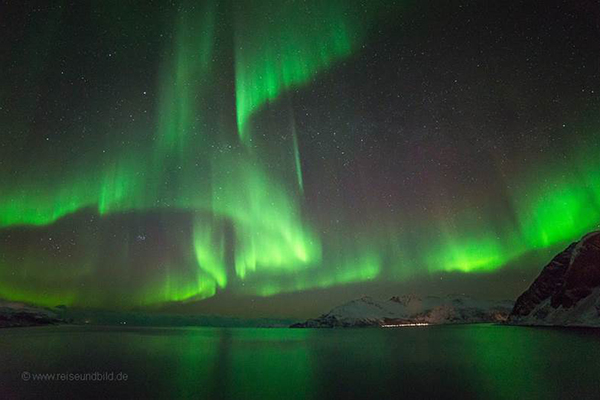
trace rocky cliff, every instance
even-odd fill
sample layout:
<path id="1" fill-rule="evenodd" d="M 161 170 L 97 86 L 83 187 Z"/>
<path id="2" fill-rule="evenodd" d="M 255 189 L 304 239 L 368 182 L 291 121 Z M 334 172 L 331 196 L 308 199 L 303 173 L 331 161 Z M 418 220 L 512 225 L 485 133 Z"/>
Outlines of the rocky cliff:
<path id="1" fill-rule="evenodd" d="M 509 323 L 529 325 L 591 326 L 600 326 L 600 232 L 593 232 L 567 247 L 564 251 L 555 256 L 526 291 L 518 298 L 509 318 Z"/>

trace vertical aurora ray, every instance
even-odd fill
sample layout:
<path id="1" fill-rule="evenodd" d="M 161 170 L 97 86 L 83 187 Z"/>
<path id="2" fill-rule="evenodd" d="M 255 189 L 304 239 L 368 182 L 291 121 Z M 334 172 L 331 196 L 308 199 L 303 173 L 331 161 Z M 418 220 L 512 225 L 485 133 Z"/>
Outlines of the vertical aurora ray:
<path id="1" fill-rule="evenodd" d="M 32 198 L 32 191 L 21 188 L 14 192 L 22 197 L 4 196 L 5 204 L 0 222 L 5 226 L 28 224 L 45 226 L 84 208 L 95 208 L 102 217 L 134 210 L 168 209 L 185 210 L 195 213 L 190 249 L 194 259 L 160 260 L 148 282 L 137 281 L 135 291 L 126 295 L 119 293 L 123 304 L 144 305 L 209 297 L 228 284 L 223 225 L 227 221 L 233 228 L 235 273 L 240 280 L 257 271 L 277 271 L 283 273 L 317 266 L 320 259 L 320 240 L 303 221 L 298 200 L 277 171 L 266 171 L 262 164 L 268 163 L 268 156 L 251 155 L 247 150 L 234 151 L 236 143 L 228 142 L 227 135 L 217 132 L 210 137 L 200 129 L 204 96 L 209 79 L 214 27 L 214 5 L 196 9 L 190 4 L 185 4 L 177 18 L 172 62 L 163 67 L 157 109 L 158 120 L 156 134 L 151 146 L 143 146 L 112 153 L 95 162 L 103 168 L 94 168 L 93 161 L 87 161 L 74 171 L 91 171 L 85 178 L 76 174 L 62 177 L 59 189 L 54 184 L 41 189 L 43 197 Z M 78 287 L 70 302 L 92 305 L 109 300 L 104 296 L 87 287 L 88 299 L 82 299 L 82 292 Z M 301 187 L 300 159 L 297 139 L 293 137 L 295 174 Z M 235 153 L 230 156 L 223 152 L 208 151 L 209 144 L 216 144 Z M 97 275 L 100 262 L 90 256 L 87 261 L 92 265 L 91 278 Z M 123 259 L 115 265 L 125 265 L 129 252 L 127 244 L 117 255 Z M 50 304 L 38 296 L 24 295 L 39 303 Z M 116 276 L 128 277 L 130 270 L 115 271 Z M 87 285 L 81 281 L 66 286 Z M 114 287 L 112 292 L 120 292 L 120 287 Z"/>
<path id="2" fill-rule="evenodd" d="M 597 229 L 600 221 L 600 161 L 598 157 L 600 150 L 598 140 L 593 140 L 586 145 L 587 134 L 581 140 L 582 144 L 574 146 L 569 151 L 569 156 L 559 161 L 549 160 L 542 180 L 535 176 L 534 171 L 528 172 L 521 181 L 526 184 L 520 189 L 519 199 L 515 203 L 520 216 L 522 234 L 529 248 L 543 248 L 579 237 L 590 230 Z M 589 138 L 593 139 L 595 135 L 591 134 Z"/>
<path id="3" fill-rule="evenodd" d="M 204 141 L 202 137 L 205 133 L 200 131 L 199 126 L 202 115 L 203 93 L 206 89 L 211 78 L 210 71 L 214 41 L 215 19 L 215 6 L 212 2 L 208 2 L 202 7 L 196 7 L 193 2 L 185 2 L 178 15 L 174 43 L 173 60 L 165 67 L 166 71 L 161 78 L 161 91 L 158 107 L 158 131 L 156 139 L 157 164 L 170 160 L 177 167 L 187 167 L 186 163 L 190 162 L 190 157 Z"/>
<path id="4" fill-rule="evenodd" d="M 367 238 L 360 234 L 349 233 L 343 236 L 343 241 L 340 236 L 324 238 L 322 245 L 322 254 L 320 259 L 312 260 L 309 268 L 298 268 L 292 271 L 285 269 L 262 269 L 247 277 L 245 286 L 237 289 L 242 293 L 265 297 L 285 293 L 328 288 L 337 286 L 367 282 L 373 282 L 382 276 L 384 255 L 381 247 L 375 242 L 374 238 Z"/>
<path id="5" fill-rule="evenodd" d="M 212 212 L 232 220 L 235 238 L 235 268 L 237 276 L 243 279 L 250 272 L 260 269 L 271 269 L 292 271 L 316 264 L 320 259 L 320 241 L 303 221 L 298 203 L 274 176 L 263 171 L 258 160 L 246 161 L 241 157 L 232 155 L 231 157 L 219 156 L 213 163 L 213 179 Z"/>
<path id="6" fill-rule="evenodd" d="M 225 256 L 225 241 L 224 232 L 222 226 L 217 222 L 210 221 L 206 222 L 197 217 L 194 226 L 193 240 L 196 259 L 199 267 L 209 275 L 211 279 L 221 288 L 225 287 L 227 283 L 226 265 Z"/>
<path id="7" fill-rule="evenodd" d="M 563 182 L 556 185 L 543 185 L 541 189 L 543 194 L 534 199 L 524 213 L 522 228 L 524 237 L 532 248 L 545 248 L 581 235 L 587 231 L 594 228 L 600 220 L 600 208 L 594 198 L 593 191 L 581 184 L 574 185 L 567 182 Z"/>
<path id="8" fill-rule="evenodd" d="M 65 216 L 85 208 L 96 208 L 101 215 L 132 210 L 140 210 L 163 207 L 196 208 L 203 199 L 202 190 L 198 188 L 199 168 L 195 166 L 202 155 L 202 147 L 205 143 L 199 128 L 200 115 L 198 111 L 209 74 L 212 49 L 215 11 L 213 2 L 203 7 L 196 7 L 186 3 L 179 13 L 176 26 L 173 62 L 165 66 L 161 84 L 159 103 L 157 107 L 157 132 L 153 141 L 117 147 L 111 146 L 112 151 L 63 162 L 70 167 L 64 171 L 47 170 L 43 159 L 29 171 L 24 171 L 14 186 L 5 188 L 0 199 L 0 228 L 15 225 L 48 225 Z M 135 138 L 138 133 L 134 131 L 129 134 Z M 101 136 L 102 132 L 96 131 L 95 135 Z M 48 164 L 56 162 L 51 159 Z"/>
<path id="9" fill-rule="evenodd" d="M 236 2 L 235 19 L 235 71 L 237 120 L 238 132 L 243 143 L 248 144 L 250 140 L 248 124 L 250 117 L 264 105 L 277 99 L 284 91 L 307 84 L 321 72 L 329 68 L 337 61 L 351 55 L 366 33 L 368 23 L 372 15 L 372 10 L 361 9 L 362 15 L 352 9 L 357 5 L 352 1 L 335 0 L 326 2 L 314 0 L 303 2 L 269 0 L 257 2 Z M 378 2 L 371 2 L 369 8 L 373 9 Z"/>
<path id="10" fill-rule="evenodd" d="M 159 195 L 157 201 L 161 206 L 191 209 L 207 207 L 207 199 L 205 187 L 210 183 L 208 179 L 208 146 L 214 138 L 209 138 L 203 123 L 206 116 L 204 112 L 205 104 L 211 100 L 206 96 L 212 77 L 211 68 L 214 50 L 216 15 L 216 3 L 212 1 L 206 2 L 201 7 L 190 1 L 184 1 L 181 7 L 177 18 L 171 62 L 163 67 L 165 71 L 160 80 L 160 94 L 158 104 L 158 117 L 152 168 L 153 178 L 159 188 Z"/>
<path id="11" fill-rule="evenodd" d="M 294 163 L 296 174 L 299 189 L 302 193 L 304 190 L 304 185 L 303 180 L 301 163 L 299 150 L 297 136 L 295 129 L 292 134 L 293 142 Z"/>
<path id="12" fill-rule="evenodd" d="M 89 165 L 89 161 L 85 160 L 72 163 L 72 171 L 67 171 L 60 177 L 52 176 L 50 181 L 41 173 L 35 170 L 31 173 L 24 173 L 21 177 L 22 181 L 13 187 L 6 188 L 0 198 L 0 227 L 7 227 L 15 225 L 35 225 L 40 226 L 54 223 L 59 219 L 84 208 L 96 208 L 101 215 L 115 211 L 140 208 L 146 206 L 142 195 L 150 190 L 143 178 L 143 158 L 133 150 L 126 156 L 109 156 L 98 162 L 99 166 Z M 45 167 L 40 165 L 40 169 Z"/>
<path id="13" fill-rule="evenodd" d="M 505 244 L 505 239 L 495 235 L 493 231 L 483 229 L 477 234 L 467 235 L 459 231 L 454 232 L 433 243 L 429 253 L 423 260 L 428 269 L 432 273 L 441 271 L 448 272 L 477 273 L 493 272 L 525 253 L 525 248 L 519 245 L 517 240 L 510 245 Z"/>
<path id="14" fill-rule="evenodd" d="M 0 233 L 6 241 L 0 244 L 0 297 L 43 304 L 130 307 L 205 299 L 223 291 L 262 296 L 370 282 L 403 282 L 435 273 L 493 273 L 530 252 L 549 251 L 597 227 L 600 220 L 600 173 L 598 131 L 581 134 L 584 145 L 565 149 L 558 162 L 553 155 L 532 157 L 531 163 L 514 162 L 518 170 L 501 171 L 504 182 L 492 182 L 491 186 L 502 186 L 501 199 L 485 194 L 485 187 L 469 187 L 465 195 L 435 193 L 421 205 L 407 192 L 396 194 L 397 205 L 379 195 L 394 185 L 390 172 L 378 168 L 362 177 L 363 146 L 350 157 L 343 173 L 333 172 L 337 155 L 325 149 L 323 168 L 315 167 L 314 142 L 328 141 L 296 123 L 293 90 L 308 87 L 341 62 L 359 56 L 380 2 L 328 1 L 265 1 L 228 3 L 183 1 L 173 10 L 166 48 L 159 51 L 157 76 L 152 123 L 109 125 L 115 132 L 93 127 L 87 137 L 74 129 L 69 136 L 85 143 L 73 152 L 50 146 L 19 162 L 10 150 L 0 149 L 12 167 L 0 170 Z M 12 237 L 38 244 L 11 249 Z M 53 243 L 76 247 L 67 258 Z M 25 148 L 30 136 L 16 137 L 14 147 Z M 149 225 L 137 221 L 150 215 L 160 221 Z M 63 241 L 56 240 L 56 232 L 74 232 Z M 440 186 L 450 185 L 451 179 L 441 179 Z M 370 181 L 385 180 L 378 186 L 370 186 Z M 220 87 L 228 78 L 233 87 Z M 452 187 L 439 187 L 440 191 L 452 192 Z M 415 217 L 400 207 L 417 211 Z M 434 168 L 423 175 L 440 173 Z"/>
<path id="15" fill-rule="evenodd" d="M 520 244 L 520 239 L 515 232 L 515 227 L 509 225 L 500 230 L 489 216 L 492 212 L 478 211 L 467 209 L 460 212 L 456 212 L 452 215 L 439 216 L 436 223 L 432 225 L 436 231 L 427 231 L 426 236 L 430 238 L 430 246 L 424 254 L 423 261 L 430 273 L 435 273 L 440 271 L 449 272 L 474 273 L 491 272 L 506 264 L 514 258 L 519 256 L 525 251 L 525 247 Z"/>
<path id="16" fill-rule="evenodd" d="M 278 294 L 328 288 L 338 286 L 375 281 L 380 275 L 382 269 L 381 256 L 372 251 L 360 250 L 349 256 L 342 257 L 332 264 L 328 264 L 329 268 L 320 268 L 313 271 L 297 271 L 293 276 L 289 274 L 269 275 L 262 275 L 253 282 L 254 289 L 245 293 L 266 297 Z"/>
<path id="17" fill-rule="evenodd" d="M 518 174 L 511 179 L 513 189 L 511 193 L 515 211 L 516 223 L 505 223 L 505 229 L 497 230 L 497 223 L 492 223 L 491 213 L 469 211 L 445 217 L 437 224 L 441 240 L 434 241 L 426 261 L 430 271 L 492 272 L 497 270 L 514 260 L 530 252 L 541 250 L 555 250 L 569 242 L 576 240 L 586 233 L 600 227 L 600 163 L 597 156 L 599 150 L 596 142 L 586 148 L 578 147 L 569 150 L 567 155 L 560 163 L 553 160 L 540 161 L 536 168 Z M 544 170 L 543 179 L 539 178 L 539 169 Z"/>

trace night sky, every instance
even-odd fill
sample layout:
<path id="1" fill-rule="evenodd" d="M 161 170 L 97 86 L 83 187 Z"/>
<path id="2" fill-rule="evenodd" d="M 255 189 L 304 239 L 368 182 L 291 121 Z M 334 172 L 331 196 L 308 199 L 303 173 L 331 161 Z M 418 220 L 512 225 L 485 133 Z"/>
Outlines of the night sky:
<path id="1" fill-rule="evenodd" d="M 0 12 L 0 297 L 43 305 L 260 316 L 313 316 L 342 302 L 365 294 L 380 298 L 401 294 L 438 295 L 458 293 L 490 298 L 514 298 L 528 286 L 552 255 L 600 224 L 600 3 L 594 0 L 490 1 L 257 0 L 253 1 L 57 1 L 5 1 Z"/>

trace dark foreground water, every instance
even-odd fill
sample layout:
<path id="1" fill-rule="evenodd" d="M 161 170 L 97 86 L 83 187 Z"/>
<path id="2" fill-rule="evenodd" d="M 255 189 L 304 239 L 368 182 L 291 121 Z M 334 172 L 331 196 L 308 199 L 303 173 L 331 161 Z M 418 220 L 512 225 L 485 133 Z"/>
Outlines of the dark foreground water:
<path id="1" fill-rule="evenodd" d="M 352 399 L 440 398 L 531 399 L 600 398 L 600 331 L 549 329 L 484 325 L 458 326 L 418 327 L 389 329 L 315 330 L 288 329 L 142 328 L 53 327 L 0 330 L 0 398 L 108 398 L 147 399 L 156 398 L 231 399 L 316 399 L 327 398 Z"/>

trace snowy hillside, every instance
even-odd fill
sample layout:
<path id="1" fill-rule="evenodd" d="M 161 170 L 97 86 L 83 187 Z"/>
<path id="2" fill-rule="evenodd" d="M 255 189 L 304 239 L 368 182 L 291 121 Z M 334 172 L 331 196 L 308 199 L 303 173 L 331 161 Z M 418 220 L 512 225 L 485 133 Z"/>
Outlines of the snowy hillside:
<path id="1" fill-rule="evenodd" d="M 65 322 L 60 318 L 54 312 L 49 309 L 31 306 L 23 303 L 0 300 L 0 328 L 5 327 L 20 327 L 44 325 L 62 323 Z"/>
<path id="2" fill-rule="evenodd" d="M 474 299 L 463 295 L 450 295 L 445 297 L 438 297 L 430 296 L 421 298 L 414 296 L 395 296 L 385 301 L 376 300 L 370 297 L 364 297 L 336 307 L 329 312 L 316 319 L 311 319 L 303 323 L 293 325 L 293 327 L 343 327 L 407 325 L 419 323 L 430 324 L 465 323 L 500 322 L 506 319 L 513 305 L 512 301 L 491 301 Z"/>

